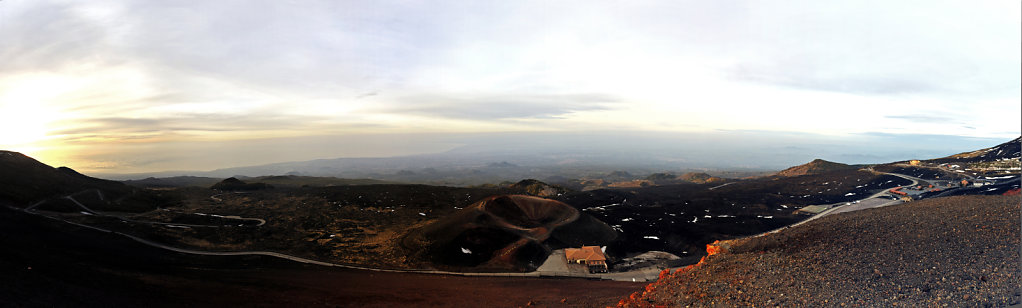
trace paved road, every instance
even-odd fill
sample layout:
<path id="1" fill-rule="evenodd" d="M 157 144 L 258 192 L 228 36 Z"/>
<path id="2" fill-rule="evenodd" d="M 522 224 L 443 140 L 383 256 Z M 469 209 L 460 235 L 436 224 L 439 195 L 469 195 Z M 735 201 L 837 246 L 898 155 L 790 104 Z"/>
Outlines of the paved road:
<path id="1" fill-rule="evenodd" d="M 714 190 L 718 188 L 719 188 L 732 184 L 737 183 L 735 182 L 730 182 L 728 183 L 727 183 L 720 185 L 709 188 L 708 190 Z"/>
<path id="2" fill-rule="evenodd" d="M 840 205 L 829 211 L 822 213 L 827 215 L 854 211 L 877 207 L 881 207 L 903 203 L 902 201 L 883 198 L 882 196 L 887 194 L 890 187 L 883 190 L 866 198 L 860 200 L 856 203 Z M 902 187 L 919 185 L 920 182 L 931 182 L 931 180 L 922 179 L 902 174 L 893 173 L 877 172 L 883 174 L 895 176 L 912 181 L 911 184 Z M 824 216 L 826 215 L 818 215 L 813 217 L 813 219 Z"/>
<path id="3" fill-rule="evenodd" d="M 94 214 L 98 214 L 98 212 L 91 209 L 86 206 L 75 199 L 70 195 L 69 195 L 62 198 L 67 199 L 71 201 L 83 209 L 87 212 Z M 102 215 L 105 216 L 109 216 L 107 215 Z"/>
<path id="4" fill-rule="evenodd" d="M 889 189 L 902 186 L 891 186 L 893 187 L 884 188 L 878 192 L 868 197 L 852 202 L 846 202 L 831 204 L 831 208 L 800 222 L 773 230 L 751 236 L 749 237 L 759 237 L 768 234 L 776 233 L 782 230 L 795 227 L 814 220 L 833 214 L 860 210 L 870 208 L 887 206 L 902 203 L 903 201 L 884 198 L 882 197 L 888 194 Z M 913 186 L 924 180 L 906 175 L 894 173 L 878 172 L 869 167 L 866 171 L 895 176 L 912 181 L 908 186 Z"/>
<path id="5" fill-rule="evenodd" d="M 841 206 L 836 208 L 831 212 L 827 215 L 861 210 L 870 208 L 881 207 L 898 204 L 904 202 L 900 200 L 893 200 L 885 198 L 869 198 L 871 199 L 860 200 L 859 203 L 854 203 L 849 205 Z"/>
<path id="6" fill-rule="evenodd" d="M 569 270 L 565 256 L 565 250 L 561 249 L 553 251 L 546 260 L 541 266 L 537 268 L 536 272 L 568 272 Z"/>
<path id="7" fill-rule="evenodd" d="M 77 206 L 84 210 L 83 213 L 87 213 L 91 215 L 116 218 L 123 221 L 143 224 L 172 226 L 183 227 L 216 227 L 233 226 L 233 224 L 229 225 L 225 224 L 216 225 L 202 224 L 171 223 L 137 220 L 121 216 L 113 215 L 93 210 L 72 197 L 80 192 L 74 194 L 62 197 L 71 201 Z M 209 215 L 215 217 L 220 217 L 228 219 L 248 221 L 255 221 L 257 224 L 249 226 L 254 227 L 265 225 L 266 221 L 258 218 L 249 218 L 237 216 Z M 42 215 L 33 209 L 45 202 L 45 200 L 36 203 L 24 209 L 25 212 Z M 100 198 L 102 199 L 102 194 L 100 194 Z"/>
<path id="8" fill-rule="evenodd" d="M 931 169 L 935 169 L 944 172 L 967 177 L 969 181 L 974 181 L 975 177 L 964 172 L 955 172 L 954 170 L 942 168 L 943 167 L 922 166 L 916 165 L 916 166 L 905 164 L 897 164 L 894 166 L 907 167 L 920 168 Z"/>
<path id="9" fill-rule="evenodd" d="M 910 176 L 901 174 L 894 173 L 878 172 L 883 174 L 895 176 L 912 181 L 912 183 L 904 186 L 914 186 L 919 184 L 919 182 L 923 182 L 927 180 L 925 180 Z"/>

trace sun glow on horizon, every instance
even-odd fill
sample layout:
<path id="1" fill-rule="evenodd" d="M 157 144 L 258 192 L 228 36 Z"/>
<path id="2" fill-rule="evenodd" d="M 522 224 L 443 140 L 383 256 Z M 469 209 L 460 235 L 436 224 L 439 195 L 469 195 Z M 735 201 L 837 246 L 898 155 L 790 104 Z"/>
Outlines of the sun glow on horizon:
<path id="1" fill-rule="evenodd" d="M 62 79 L 45 76 L 27 76 L 29 77 L 4 82 L 5 87 L 0 90 L 0 114 L 3 118 L 0 122 L 0 146 L 9 149 L 32 149 L 49 136 L 51 125 L 58 117 L 53 109 L 48 107 L 47 102 L 53 99 L 57 94 L 55 90 L 65 83 Z"/>

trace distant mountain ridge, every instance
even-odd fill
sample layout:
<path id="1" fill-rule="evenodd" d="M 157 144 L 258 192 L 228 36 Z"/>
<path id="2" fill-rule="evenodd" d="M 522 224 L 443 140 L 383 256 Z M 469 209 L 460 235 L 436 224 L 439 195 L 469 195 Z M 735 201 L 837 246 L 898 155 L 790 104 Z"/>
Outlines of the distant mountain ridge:
<path id="1" fill-rule="evenodd" d="M 831 140 L 830 146 L 818 146 L 821 136 L 776 136 L 722 133 L 685 135 L 644 133 L 639 135 L 608 133 L 582 136 L 571 134 L 547 134 L 522 136 L 502 135 L 497 138 L 478 138 L 460 143 L 465 145 L 446 152 L 386 157 L 355 157 L 320 159 L 242 166 L 203 171 L 172 171 L 129 174 L 93 174 L 106 178 L 122 180 L 189 175 L 220 179 L 247 176 L 288 175 L 358 179 L 374 179 L 394 182 L 465 186 L 533 178 L 547 180 L 553 177 L 580 178 L 602 175 L 604 179 L 613 182 L 631 181 L 658 172 L 704 171 L 719 177 L 723 170 L 761 175 L 823 157 L 834 161 L 877 164 L 916 158 L 944 157 L 948 154 L 980 148 L 1003 142 L 999 139 L 982 138 L 963 141 L 964 137 L 910 136 L 892 143 L 887 136 L 864 135 L 844 141 Z M 631 176 L 623 174 L 621 178 L 608 178 L 613 171 L 627 171 Z M 762 137 L 756 142 L 747 142 L 754 136 Z M 940 144 L 957 145 L 957 147 L 944 147 Z"/>
<path id="2" fill-rule="evenodd" d="M 233 177 L 240 180 L 263 183 L 277 187 L 325 186 L 358 185 L 383 184 L 397 184 L 398 182 L 385 181 L 368 179 L 352 179 L 329 177 L 315 177 L 288 175 L 277 175 L 273 176 L 250 177 L 240 176 Z M 187 176 L 178 176 L 174 177 L 165 177 L 161 178 L 153 177 L 137 180 L 126 180 L 122 182 L 128 185 L 145 188 L 201 187 L 209 187 L 220 182 L 222 178 Z"/>

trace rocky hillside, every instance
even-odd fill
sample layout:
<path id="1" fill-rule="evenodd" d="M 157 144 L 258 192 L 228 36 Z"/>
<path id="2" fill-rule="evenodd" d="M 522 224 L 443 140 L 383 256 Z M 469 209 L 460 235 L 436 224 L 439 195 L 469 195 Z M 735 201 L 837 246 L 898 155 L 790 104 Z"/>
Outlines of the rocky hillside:
<path id="1" fill-rule="evenodd" d="M 724 181 L 722 178 L 714 177 L 706 173 L 698 172 L 691 172 L 679 176 L 679 179 L 683 181 L 688 182 L 699 184 L 711 183 Z"/>
<path id="2" fill-rule="evenodd" d="M 820 174 L 833 171 L 858 168 L 855 166 L 832 162 L 820 159 L 816 159 L 808 163 L 802 165 L 796 166 L 780 171 L 776 175 L 784 177 L 791 177 L 814 174 Z"/>
<path id="3" fill-rule="evenodd" d="M 850 169 L 797 177 L 769 177 L 738 181 L 730 185 L 691 183 L 630 188 L 600 189 L 570 193 L 556 198 L 621 230 L 621 235 L 608 249 L 607 254 L 621 258 L 652 250 L 664 251 L 697 261 L 704 252 L 705 245 L 714 241 L 759 233 L 797 222 L 805 217 L 792 213 L 798 208 L 808 205 L 855 201 L 882 189 L 911 184 L 910 181 L 895 176 Z"/>
<path id="4" fill-rule="evenodd" d="M 619 307 L 650 307 L 655 305 L 705 307 L 766 306 L 826 307 L 849 306 L 905 306 L 923 307 L 1004 306 L 1020 304 L 1020 269 L 1018 261 L 1020 246 L 1020 231 L 1018 227 L 1020 208 L 1018 196 L 960 196 L 931 199 L 894 206 L 833 215 L 773 234 L 755 238 L 720 242 L 707 246 L 709 255 L 697 265 L 671 272 L 662 272 L 660 280 L 647 286 L 645 292 L 637 293 L 619 303 Z"/>
<path id="5" fill-rule="evenodd" d="M 1008 159 L 1018 159 L 1022 154 L 1022 136 L 1011 141 L 992 147 L 984 149 L 956 154 L 943 158 L 930 160 L 930 162 L 939 163 L 983 162 L 990 162 Z"/>
<path id="6" fill-rule="evenodd" d="M 557 196 L 566 192 L 565 188 L 555 185 L 551 185 L 535 179 L 525 179 L 509 186 L 511 189 L 523 191 L 527 194 L 536 196 L 547 197 Z"/>
<path id="7" fill-rule="evenodd" d="M 700 172 L 689 172 L 679 176 L 671 173 L 655 173 L 648 176 L 644 179 L 647 181 L 657 185 L 665 185 L 687 183 L 703 184 L 710 183 L 721 182 L 726 181 L 721 178 L 712 176 L 706 173 Z"/>
<path id="8" fill-rule="evenodd" d="M 999 177 L 1004 176 L 1017 175 L 1022 169 L 1022 136 L 1014 140 L 992 147 L 975 151 L 961 153 L 946 157 L 919 162 L 920 166 L 934 167 L 938 167 L 946 169 L 951 169 L 955 172 L 970 174 L 976 176 Z"/>
<path id="9" fill-rule="evenodd" d="M 54 168 L 20 153 L 0 150 L 0 201 L 8 202 L 23 207 L 35 204 L 39 210 L 63 211 L 77 212 L 82 209 L 74 204 L 70 197 L 94 210 L 109 211 L 141 212 L 153 209 L 157 206 L 169 202 L 154 192 L 129 186 L 122 183 L 85 176 L 67 167 Z"/>

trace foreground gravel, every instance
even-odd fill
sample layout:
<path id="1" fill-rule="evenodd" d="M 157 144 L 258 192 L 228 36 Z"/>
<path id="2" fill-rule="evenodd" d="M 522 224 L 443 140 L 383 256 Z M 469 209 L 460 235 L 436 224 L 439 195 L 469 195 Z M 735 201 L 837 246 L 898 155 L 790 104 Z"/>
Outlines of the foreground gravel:
<path id="1" fill-rule="evenodd" d="M 1020 203 L 1019 196 L 960 196 L 925 200 L 887 207 L 833 215 L 776 234 L 721 243 L 724 252 L 708 256 L 703 262 L 690 268 L 661 274 L 661 279 L 621 302 L 618 306 L 637 307 L 660 305 L 704 307 L 709 306 L 824 306 L 1001 307 L 1020 303 Z"/>

